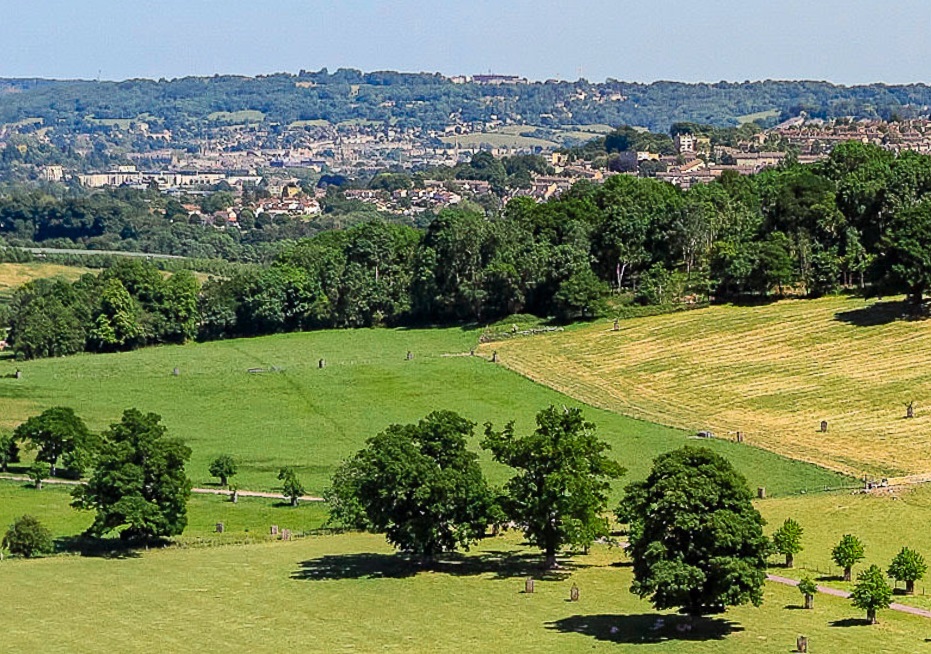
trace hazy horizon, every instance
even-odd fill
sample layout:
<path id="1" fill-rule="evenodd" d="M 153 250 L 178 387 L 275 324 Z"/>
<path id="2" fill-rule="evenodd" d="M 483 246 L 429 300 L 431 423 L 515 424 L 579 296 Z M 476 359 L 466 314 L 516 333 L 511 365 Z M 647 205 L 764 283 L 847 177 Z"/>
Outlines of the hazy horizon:
<path id="1" fill-rule="evenodd" d="M 6 19 L 0 25 L 0 38 L 6 46 L 0 77 L 59 79 L 152 79 L 231 74 L 250 76 L 306 70 L 349 68 L 468 75 L 491 72 L 517 75 L 540 81 L 550 79 L 603 81 L 607 78 L 644 83 L 663 81 L 698 82 L 784 80 L 826 81 L 843 85 L 928 83 L 931 79 L 931 6 L 918 0 L 892 0 L 879 7 L 863 0 L 810 2 L 790 0 L 778 4 L 720 0 L 711 6 L 675 1 L 613 3 L 606 0 L 583 0 L 573 3 L 518 0 L 504 4 L 481 0 L 467 4 L 452 2 L 349 0 L 339 4 L 305 0 L 281 0 L 270 8 L 251 3 L 202 0 L 120 3 L 109 0 L 90 0 L 80 3 L 49 0 L 29 4 L 0 0 Z"/>

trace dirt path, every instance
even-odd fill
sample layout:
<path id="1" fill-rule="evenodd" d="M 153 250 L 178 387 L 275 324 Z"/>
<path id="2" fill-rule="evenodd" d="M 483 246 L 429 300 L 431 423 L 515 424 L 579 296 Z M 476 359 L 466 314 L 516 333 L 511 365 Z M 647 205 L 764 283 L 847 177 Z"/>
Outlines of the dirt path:
<path id="1" fill-rule="evenodd" d="M 898 603 L 891 603 L 889 609 L 926 618 L 931 618 L 931 611 Z M 842 598 L 849 598 L 852 593 L 827 586 L 818 585 L 817 588 L 819 593 Z M 766 579 L 778 583 L 793 586 L 798 586 L 799 582 L 796 580 L 776 575 L 768 574 Z"/>
<path id="2" fill-rule="evenodd" d="M 285 499 L 281 493 L 243 490 L 239 490 L 237 494 L 241 497 L 255 497 L 277 499 Z M 215 488 L 198 488 L 196 487 L 191 489 L 193 493 L 229 496 L 230 490 Z M 83 484 L 83 482 L 73 480 L 53 479 L 44 479 L 42 484 L 63 485 L 67 485 L 71 486 Z M 0 475 L 0 479 L 11 481 L 32 482 L 28 477 L 12 475 Z M 320 502 L 325 501 L 320 497 L 306 495 L 299 497 L 300 501 L 309 502 Z"/>

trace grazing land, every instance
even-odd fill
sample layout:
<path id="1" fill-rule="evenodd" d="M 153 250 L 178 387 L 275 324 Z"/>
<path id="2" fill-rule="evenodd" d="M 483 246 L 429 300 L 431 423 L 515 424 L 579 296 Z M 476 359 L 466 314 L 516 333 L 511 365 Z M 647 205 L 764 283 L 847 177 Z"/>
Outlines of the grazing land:
<path id="1" fill-rule="evenodd" d="M 78 278 L 83 274 L 91 271 L 85 268 L 45 263 L 0 263 L 0 304 L 7 303 L 15 290 L 19 287 L 28 282 L 39 278 L 62 277 L 70 281 Z"/>
<path id="2" fill-rule="evenodd" d="M 534 594 L 523 594 L 525 577 L 537 573 L 538 554 L 526 551 L 512 535 L 488 540 L 454 563 L 440 563 L 434 571 L 421 571 L 394 555 L 379 536 L 350 534 L 230 547 L 211 547 L 152 551 L 117 559 L 75 557 L 3 562 L 0 577 L 7 603 L 18 608 L 0 615 L 4 639 L 24 651 L 69 652 L 98 651 L 119 642 L 120 652 L 185 651 L 193 645 L 219 651 L 349 651 L 458 652 L 467 651 L 550 652 L 624 652 L 643 649 L 674 652 L 788 652 L 793 648 L 797 634 L 807 634 L 819 652 L 915 652 L 925 647 L 927 620 L 883 610 L 877 627 L 862 625 L 861 615 L 844 600 L 819 595 L 813 611 L 794 610 L 802 601 L 797 589 L 768 583 L 762 608 L 741 607 L 699 622 L 691 635 L 676 632 L 680 617 L 656 611 L 627 591 L 632 576 L 620 550 L 597 545 L 588 556 L 578 556 L 557 574 L 537 581 Z M 580 602 L 568 601 L 571 584 L 579 585 Z M 654 630 L 660 617 L 666 625 Z M 82 610 L 74 610 L 77 596 Z"/>
<path id="3" fill-rule="evenodd" d="M 188 524 L 183 535 L 174 540 L 184 546 L 204 542 L 220 544 L 266 539 L 271 524 L 300 533 L 318 529 L 326 522 L 327 510 L 323 503 L 307 502 L 294 509 L 282 500 L 268 498 L 240 497 L 235 505 L 226 496 L 193 494 L 188 503 Z M 17 517 L 27 514 L 37 517 L 51 532 L 56 539 L 73 537 L 83 532 L 93 522 L 94 512 L 78 511 L 70 507 L 70 487 L 46 484 L 40 492 L 25 483 L 0 480 L 0 536 Z M 223 534 L 216 533 L 217 522 L 224 522 Z"/>
<path id="4" fill-rule="evenodd" d="M 772 118 L 778 118 L 780 114 L 779 110 L 775 109 L 769 109 L 771 110 L 760 111 L 735 117 L 737 121 L 742 124 L 757 121 L 761 121 Z"/>
<path id="5" fill-rule="evenodd" d="M 854 567 L 854 574 L 874 563 L 886 571 L 892 559 L 904 545 L 924 555 L 926 561 L 931 561 L 931 551 L 923 530 L 931 513 L 931 486 L 919 485 L 888 490 L 881 489 L 871 493 L 834 493 L 759 501 L 756 505 L 769 523 L 765 531 L 770 534 L 787 518 L 795 518 L 805 531 L 802 540 L 804 549 L 795 559 L 795 569 L 780 568 L 772 573 L 799 579 L 807 574 L 823 584 L 850 591 L 853 584 L 841 582 L 841 570 L 831 561 L 831 551 L 845 533 L 856 535 L 864 542 L 866 558 Z M 931 577 L 916 583 L 916 596 L 896 596 L 895 601 L 931 610 Z M 775 556 L 773 561 L 782 561 L 782 557 Z"/>
<path id="6" fill-rule="evenodd" d="M 452 409 L 480 424 L 490 420 L 499 427 L 512 418 L 520 431 L 533 429 L 536 412 L 552 403 L 578 406 L 578 401 L 536 384 L 479 356 L 468 356 L 478 339 L 476 331 L 456 329 L 433 330 L 373 329 L 305 333 L 148 349 L 119 354 L 91 355 L 21 362 L 0 361 L 0 427 L 10 428 L 53 405 L 71 406 L 95 429 L 103 429 L 129 407 L 160 413 L 171 434 L 183 438 L 194 450 L 188 471 L 197 486 L 212 483 L 206 468 L 215 456 L 229 452 L 242 461 L 236 482 L 243 489 L 272 490 L 278 487 L 276 476 L 280 466 L 294 465 L 309 494 L 319 494 L 327 485 L 335 465 L 361 447 L 367 439 L 390 424 L 416 421 L 435 409 Z M 625 481 L 645 475 L 654 456 L 694 440 L 685 432 L 620 416 L 610 412 L 586 408 L 587 414 L 629 473 Z M 776 495 L 848 484 L 850 480 L 820 468 L 779 457 L 765 451 L 724 442 L 706 442 L 732 460 L 754 486 L 759 485 Z M 482 454 L 491 481 L 503 482 L 507 471 Z M 22 369 L 22 379 L 5 378 L 16 368 Z M 478 426 L 473 443 L 476 448 L 481 434 Z"/>
<path id="7" fill-rule="evenodd" d="M 497 349 L 503 364 L 527 377 L 593 405 L 636 417 L 691 430 L 710 430 L 732 440 L 740 430 L 748 443 L 855 475 L 888 476 L 913 475 L 931 471 L 931 327 L 927 321 L 897 320 L 903 309 L 899 301 L 870 301 L 843 296 L 811 300 L 787 300 L 760 306 L 714 306 L 706 309 L 621 321 L 618 332 L 606 320 L 551 335 L 495 343 L 483 349 Z M 906 420 L 906 404 L 915 402 L 916 417 Z M 821 420 L 828 421 L 828 432 L 819 434 Z"/>
<path id="8" fill-rule="evenodd" d="M 240 110 L 231 112 L 225 111 L 219 111 L 211 113 L 207 115 L 207 120 L 213 122 L 218 122 L 228 124 L 242 124 L 259 123 L 263 121 L 266 115 L 262 112 L 257 110 Z"/>

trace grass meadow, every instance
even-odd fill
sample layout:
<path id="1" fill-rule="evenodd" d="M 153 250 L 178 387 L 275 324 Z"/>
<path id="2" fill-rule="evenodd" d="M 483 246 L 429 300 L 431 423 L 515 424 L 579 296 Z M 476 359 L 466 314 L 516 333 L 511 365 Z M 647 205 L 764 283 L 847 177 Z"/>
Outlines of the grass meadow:
<path id="1" fill-rule="evenodd" d="M 283 529 L 290 529 L 295 533 L 305 533 L 320 529 L 327 519 L 326 505 L 319 502 L 306 502 L 295 508 L 280 499 L 241 496 L 235 505 L 224 495 L 193 494 L 188 504 L 188 524 L 182 536 L 175 541 L 183 546 L 202 543 L 227 544 L 266 539 L 270 534 L 270 525 L 277 525 Z M 39 492 L 26 483 L 0 480 L 0 537 L 17 517 L 26 514 L 35 516 L 60 540 L 77 536 L 90 526 L 94 516 L 93 512 L 75 510 L 70 507 L 70 487 L 46 483 Z M 218 521 L 224 523 L 223 534 L 215 532 Z M 67 549 L 62 541 L 62 548 Z"/>
<path id="2" fill-rule="evenodd" d="M 416 421 L 435 409 L 456 410 L 479 425 L 472 443 L 477 449 L 484 421 L 500 426 L 514 419 L 519 430 L 532 430 L 536 413 L 549 404 L 581 405 L 578 401 L 532 382 L 480 356 L 468 355 L 477 342 L 478 332 L 458 329 L 406 330 L 369 329 L 316 332 L 147 349 L 121 354 L 77 356 L 24 362 L 0 361 L 0 427 L 11 428 L 52 405 L 72 406 L 96 431 L 104 428 L 129 407 L 159 413 L 171 433 L 184 439 L 194 450 L 188 471 L 197 486 L 212 483 L 206 468 L 216 455 L 227 452 L 241 459 L 240 473 L 234 480 L 243 489 L 276 490 L 279 467 L 294 464 L 309 493 L 318 495 L 327 485 L 335 465 L 364 445 L 365 440 L 392 423 Z M 850 480 L 820 468 L 779 457 L 760 449 L 719 441 L 702 441 L 729 457 L 754 486 L 765 486 L 770 494 L 781 495 L 847 484 Z M 629 472 L 628 479 L 645 476 L 655 455 L 694 441 L 685 432 L 586 407 L 587 414 Z M 507 472 L 482 454 L 491 481 L 503 482 Z M 16 368 L 23 370 L 21 380 L 5 377 Z M 256 368 L 269 372 L 249 373 Z"/>
<path id="3" fill-rule="evenodd" d="M 621 321 L 617 332 L 607 320 L 555 334 L 491 344 L 483 350 L 497 349 L 503 364 L 527 377 L 593 405 L 636 417 L 691 430 L 706 429 L 732 439 L 738 430 L 745 434 L 746 442 L 789 456 L 858 475 L 897 476 L 931 472 L 931 325 L 926 321 L 896 320 L 902 308 L 898 301 L 877 302 L 841 296 L 812 300 L 787 300 L 759 306 L 713 306 L 705 309 Z M 915 401 L 915 418 L 905 419 L 907 403 Z M 819 433 L 821 420 L 828 421 L 828 433 Z"/>
<path id="4" fill-rule="evenodd" d="M 237 546 L 155 550 L 124 558 L 74 557 L 4 561 L 0 569 L 5 604 L 16 610 L 0 612 L 3 643 L 15 643 L 18 651 L 95 652 L 116 647 L 121 652 L 188 651 L 194 648 L 236 652 L 308 651 L 417 652 L 650 652 L 701 653 L 790 652 L 798 634 L 808 635 L 816 652 L 915 652 L 926 648 L 927 620 L 883 610 L 878 626 L 863 625 L 860 614 L 844 600 L 819 595 L 813 611 L 798 610 L 802 598 L 796 589 L 769 583 L 762 608 L 742 607 L 697 622 L 694 631 L 685 635 L 676 630 L 680 617 L 659 611 L 629 593 L 631 574 L 619 549 L 600 546 L 567 562 L 559 573 L 537 580 L 534 594 L 524 594 L 524 578 L 537 572 L 538 554 L 526 551 L 513 535 L 489 539 L 463 557 L 438 564 L 434 571 L 421 570 L 392 553 L 380 537 L 359 533 Z M 574 583 L 580 588 L 580 601 L 569 602 L 569 589 Z"/>
<path id="5" fill-rule="evenodd" d="M 856 535 L 864 542 L 865 560 L 853 568 L 854 575 L 875 562 L 885 571 L 893 558 L 904 545 L 916 550 L 931 564 L 931 548 L 924 530 L 931 512 L 931 488 L 924 484 L 868 493 L 833 493 L 768 500 L 756 504 L 769 523 L 765 531 L 770 534 L 788 517 L 796 519 L 803 528 L 803 550 L 795 559 L 795 568 L 790 570 L 779 567 L 774 573 L 795 578 L 809 575 L 820 583 L 850 591 L 853 584 L 840 581 L 842 570 L 831 561 L 831 551 L 845 533 Z M 916 583 L 916 595 L 911 597 L 899 596 L 894 600 L 931 610 L 931 577 Z M 774 556 L 773 561 L 783 563 L 783 557 Z"/>
<path id="6" fill-rule="evenodd" d="M 804 369 L 792 340 L 813 317 L 850 309 L 849 299 L 817 302 L 786 331 L 777 329 L 800 305 L 788 303 L 743 310 L 742 318 L 713 310 L 627 321 L 619 334 L 602 325 L 581 326 L 556 335 L 497 343 L 469 355 L 479 339 L 475 330 L 352 330 L 296 334 L 27 362 L 0 360 L 0 427 L 10 428 L 50 405 L 71 405 L 96 429 L 103 428 L 129 406 L 161 414 L 171 434 L 184 438 L 194 450 L 188 472 L 198 486 L 211 484 L 206 465 L 219 453 L 233 453 L 242 463 L 235 483 L 242 488 L 274 490 L 280 465 L 295 465 L 310 494 L 323 491 L 336 464 L 391 422 L 415 421 L 433 409 L 452 408 L 480 424 L 471 445 L 478 447 L 482 422 L 515 420 L 520 431 L 532 429 L 535 412 L 551 403 L 581 406 L 630 473 L 615 487 L 645 475 L 654 456 L 687 443 L 706 444 L 729 458 L 753 486 L 766 486 L 768 499 L 756 502 L 772 531 L 787 517 L 797 518 L 806 531 L 796 570 L 772 569 L 782 575 L 831 577 L 830 550 L 843 533 L 857 533 L 866 543 L 868 561 L 885 565 L 903 544 L 922 550 L 920 530 L 931 510 L 931 490 L 920 487 L 877 495 L 818 492 L 851 483 L 851 478 L 747 444 L 693 438 L 690 432 L 620 415 L 619 410 L 658 422 L 725 431 L 706 417 L 741 393 L 723 372 L 744 356 L 750 366 L 773 347 L 786 367 L 785 388 L 792 397 Z M 269 536 L 270 524 L 305 534 L 325 524 L 326 506 L 313 502 L 292 509 L 277 499 L 194 495 L 189 504 L 189 525 L 173 547 L 105 556 L 69 556 L 68 539 L 88 527 L 93 515 L 69 508 L 69 488 L 48 484 L 39 492 L 22 482 L 0 481 L 0 529 L 27 512 L 50 527 L 66 554 L 37 560 L 6 559 L 0 565 L 0 582 L 9 611 L 0 612 L 0 643 L 14 643 L 16 651 L 91 652 L 116 648 L 121 652 L 186 651 L 195 647 L 212 651 L 509 652 L 789 652 L 800 634 L 808 635 L 814 652 L 915 652 L 927 648 L 928 620 L 883 610 L 879 626 L 868 626 L 846 600 L 818 595 L 813 612 L 802 610 L 797 589 L 768 583 L 762 608 L 740 607 L 698 622 L 690 634 L 675 629 L 683 619 L 630 595 L 631 571 L 621 548 L 600 545 L 566 560 L 560 571 L 542 576 L 538 554 L 513 533 L 484 540 L 470 551 L 424 571 L 395 554 L 381 536 L 355 533 L 305 536 L 286 543 Z M 721 378 L 721 388 L 706 386 L 707 400 L 680 406 L 654 390 L 655 412 L 617 401 L 613 379 L 662 383 L 664 392 L 678 389 L 661 370 L 635 372 L 676 338 L 707 339 L 741 350 L 726 367 L 709 355 L 689 359 L 687 341 L 667 366 L 682 365 L 677 375 L 691 381 L 693 364 Z M 883 345 L 880 333 L 831 318 L 851 341 L 833 349 L 833 358 Z M 891 342 L 921 343 L 920 322 L 885 325 Z M 798 456 L 790 447 L 777 447 L 747 426 L 748 441 Z M 783 334 L 783 340 L 742 343 L 754 330 Z M 492 482 L 504 481 L 507 471 L 481 455 Z M 493 349 L 521 374 L 488 360 Z M 535 594 L 523 593 L 526 576 L 537 577 Z M 568 600 L 573 583 L 582 591 L 579 603 Z M 827 366 L 827 357 L 814 347 L 809 355 Z M 931 608 L 921 594 L 906 603 Z M 24 373 L 19 381 L 5 376 L 17 367 Z M 630 341 L 621 354 L 614 351 L 619 340 Z M 702 410 L 694 424 L 681 417 Z M 713 326 L 688 324 L 711 317 Z"/>

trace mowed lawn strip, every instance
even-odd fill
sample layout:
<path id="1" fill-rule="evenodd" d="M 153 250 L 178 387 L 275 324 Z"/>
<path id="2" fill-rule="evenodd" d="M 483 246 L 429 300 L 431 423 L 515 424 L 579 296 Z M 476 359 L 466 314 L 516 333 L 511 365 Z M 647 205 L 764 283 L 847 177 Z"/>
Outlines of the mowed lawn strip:
<path id="1" fill-rule="evenodd" d="M 760 306 L 715 306 L 700 310 L 621 321 L 618 332 L 606 321 L 555 334 L 493 343 L 482 350 L 496 349 L 503 364 L 527 377 L 596 406 L 651 421 L 692 430 L 706 429 L 731 439 L 743 431 L 747 443 L 857 475 L 897 476 L 931 471 L 931 322 L 892 319 L 899 305 L 889 300 L 880 303 L 849 297 L 829 297 L 816 300 L 788 300 Z M 906 404 L 915 402 L 916 417 L 906 420 Z M 828 432 L 819 433 L 821 420 L 828 422 Z"/>
<path id="2" fill-rule="evenodd" d="M 378 535 L 348 534 L 262 544 L 143 552 L 137 558 L 113 559 L 68 557 L 29 561 L 4 561 L 0 566 L 0 579 L 7 604 L 17 609 L 0 614 L 4 643 L 19 651 L 96 652 L 117 646 L 120 652 L 185 651 L 195 648 L 232 652 L 333 651 L 384 652 L 633 652 L 645 648 L 678 653 L 789 652 L 800 633 L 808 636 L 817 652 L 914 652 L 925 648 L 928 620 L 883 610 L 879 626 L 863 626 L 860 614 L 844 600 L 818 596 L 813 611 L 797 610 L 802 598 L 796 589 L 768 583 L 762 608 L 740 607 L 698 622 L 694 632 L 683 636 L 674 628 L 683 618 L 656 610 L 627 592 L 632 576 L 619 550 L 597 545 L 588 556 L 578 556 L 557 579 L 536 581 L 534 594 L 524 594 L 524 581 L 538 559 L 536 552 L 525 552 L 513 535 L 487 540 L 458 562 L 441 564 L 438 571 L 423 571 L 398 559 Z M 567 601 L 573 583 L 581 589 L 579 602 Z"/>
<path id="3" fill-rule="evenodd" d="M 581 405 L 574 399 L 532 382 L 480 356 L 468 356 L 479 338 L 476 331 L 457 329 L 372 329 L 316 332 L 147 349 L 126 353 L 21 362 L 0 361 L 0 426 L 9 428 L 53 405 L 71 406 L 95 429 L 103 429 L 129 407 L 160 414 L 171 435 L 183 438 L 194 450 L 188 473 L 199 487 L 212 483 L 207 470 L 212 458 L 228 452 L 241 460 L 240 472 L 232 481 L 243 489 L 276 490 L 279 467 L 294 465 L 309 494 L 318 495 L 326 488 L 336 464 L 362 447 L 366 439 L 393 423 L 414 422 L 436 409 L 451 409 L 478 423 L 472 446 L 477 450 L 485 420 L 500 427 L 512 418 L 521 432 L 533 429 L 536 412 L 550 404 Z M 615 490 L 631 479 L 645 476 L 655 455 L 694 441 L 686 432 L 587 407 L 586 414 L 597 426 L 600 436 L 612 445 L 615 457 L 631 471 Z M 722 442 L 700 441 L 727 455 L 755 486 L 765 486 L 774 495 L 845 485 L 851 480 L 814 466 L 794 462 L 759 449 Z M 503 483 L 509 472 L 482 453 L 482 461 L 492 482 Z M 17 368 L 23 370 L 21 380 L 3 377 Z"/>

